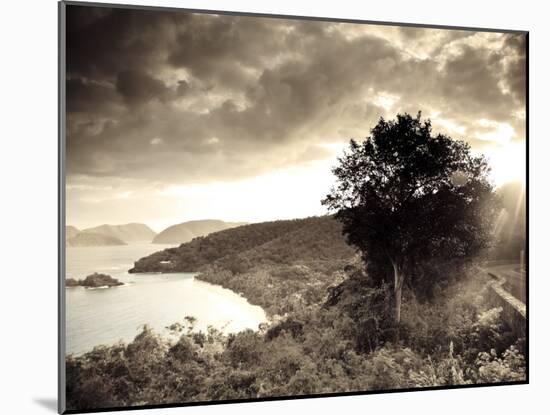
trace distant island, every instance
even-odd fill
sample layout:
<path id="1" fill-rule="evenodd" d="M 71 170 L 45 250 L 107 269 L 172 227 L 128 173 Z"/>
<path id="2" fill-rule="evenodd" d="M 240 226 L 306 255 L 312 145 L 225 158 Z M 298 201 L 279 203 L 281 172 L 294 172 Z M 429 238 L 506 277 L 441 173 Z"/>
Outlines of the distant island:
<path id="1" fill-rule="evenodd" d="M 126 243 L 118 238 L 111 236 L 98 233 L 84 232 L 80 232 L 71 238 L 67 238 L 66 245 L 72 247 L 82 247 L 105 246 L 109 246 L 126 245 Z"/>
<path id="2" fill-rule="evenodd" d="M 66 287 L 74 287 L 81 286 L 87 288 L 112 287 L 116 286 L 125 285 L 123 283 L 112 277 L 105 274 L 96 273 L 89 275 L 82 280 L 78 280 L 73 278 L 66 279 Z"/>
<path id="3" fill-rule="evenodd" d="M 66 226 L 66 236 L 67 240 L 74 237 L 75 236 L 79 233 L 80 233 L 80 230 L 78 228 L 68 225 L 70 226 Z"/>
<path id="4" fill-rule="evenodd" d="M 110 225 L 106 224 L 82 230 L 83 233 L 97 233 L 117 238 L 127 243 L 140 242 L 151 242 L 155 238 L 156 234 L 149 226 L 141 223 L 127 223 L 129 224 L 117 225 Z"/>
<path id="5" fill-rule="evenodd" d="M 66 227 L 66 246 L 72 246 L 85 247 L 125 245 L 130 243 L 141 242 L 151 242 L 156 234 L 151 228 L 144 224 L 138 223 L 131 223 L 122 225 L 110 225 L 106 224 L 81 230 L 75 227 L 70 225 Z"/>
<path id="6" fill-rule="evenodd" d="M 216 232 L 241 226 L 247 224 L 243 222 L 226 222 L 219 220 L 206 219 L 190 221 L 170 226 L 158 234 L 145 224 L 139 223 L 131 223 L 120 225 L 112 225 L 106 224 L 81 230 L 71 225 L 66 226 L 66 245 L 73 247 L 85 247 L 108 246 L 124 245 L 141 242 L 160 244 L 165 244 L 178 245 L 189 242 L 198 237 L 203 237 Z"/>
<path id="7" fill-rule="evenodd" d="M 179 244 L 188 242 L 197 237 L 201 237 L 216 232 L 245 225 L 247 223 L 241 222 L 226 222 L 219 220 L 199 220 L 184 222 L 167 228 L 154 237 L 152 243 L 159 244 Z"/>

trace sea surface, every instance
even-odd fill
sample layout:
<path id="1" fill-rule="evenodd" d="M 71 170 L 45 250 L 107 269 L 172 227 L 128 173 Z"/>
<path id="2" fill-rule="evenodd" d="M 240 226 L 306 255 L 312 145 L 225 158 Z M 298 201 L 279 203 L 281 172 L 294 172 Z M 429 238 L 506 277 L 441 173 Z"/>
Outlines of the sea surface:
<path id="1" fill-rule="evenodd" d="M 119 341 L 130 342 L 140 331 L 145 323 L 162 335 L 169 335 L 166 326 L 176 322 L 183 323 L 186 316 L 196 317 L 195 330 L 206 330 L 208 326 L 212 326 L 226 333 L 237 332 L 248 328 L 256 330 L 259 324 L 266 321 L 266 315 L 262 307 L 250 305 L 245 298 L 230 290 L 195 279 L 193 273 L 153 274 L 131 274 L 127 272 L 137 259 L 170 246 L 143 243 L 121 246 L 99 247 L 66 247 L 66 277 L 80 279 L 94 272 L 105 273 L 126 284 L 118 287 L 90 289 L 80 287 L 66 288 L 66 353 L 77 355 L 92 350 L 94 346 L 114 344 Z"/>

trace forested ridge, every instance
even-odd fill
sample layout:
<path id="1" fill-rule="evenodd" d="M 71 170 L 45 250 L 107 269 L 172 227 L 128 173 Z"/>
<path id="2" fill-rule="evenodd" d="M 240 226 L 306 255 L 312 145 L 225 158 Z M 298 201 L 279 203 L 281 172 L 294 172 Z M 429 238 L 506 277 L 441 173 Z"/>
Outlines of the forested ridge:
<path id="1" fill-rule="evenodd" d="M 130 272 L 193 272 L 200 271 L 203 267 L 217 262 L 226 264 L 230 261 L 235 260 L 270 262 L 282 262 L 288 258 L 295 260 L 320 259 L 333 259 L 338 256 L 342 257 L 351 256 L 353 251 L 345 242 L 341 232 L 341 226 L 330 217 L 326 216 L 301 219 L 285 220 L 246 225 L 213 233 L 207 236 L 195 238 L 190 242 L 182 244 L 178 247 L 165 249 L 137 261 Z"/>

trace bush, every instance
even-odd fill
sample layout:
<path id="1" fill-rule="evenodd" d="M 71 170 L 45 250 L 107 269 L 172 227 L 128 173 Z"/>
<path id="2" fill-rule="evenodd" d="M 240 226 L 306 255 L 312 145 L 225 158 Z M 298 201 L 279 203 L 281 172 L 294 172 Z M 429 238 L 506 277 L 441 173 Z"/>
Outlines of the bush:
<path id="1" fill-rule="evenodd" d="M 478 382 L 483 383 L 489 383 L 513 381 L 524 381 L 526 378 L 526 364 L 524 356 L 515 345 L 511 345 L 500 357 L 494 349 L 489 352 L 483 352 L 479 353 L 476 363 L 478 367 Z"/>
<path id="2" fill-rule="evenodd" d="M 228 358 L 229 363 L 235 368 L 246 368 L 253 367 L 261 361 L 263 352 L 265 348 L 263 345 L 263 340 L 258 333 L 257 333 L 249 329 L 248 330 L 235 334 L 229 335 L 226 349 L 223 354 Z"/>

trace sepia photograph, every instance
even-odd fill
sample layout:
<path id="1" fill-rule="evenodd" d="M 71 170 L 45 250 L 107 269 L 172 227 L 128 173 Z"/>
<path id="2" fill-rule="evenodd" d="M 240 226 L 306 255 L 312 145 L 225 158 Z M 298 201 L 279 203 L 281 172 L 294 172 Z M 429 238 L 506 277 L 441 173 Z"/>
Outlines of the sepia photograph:
<path id="1" fill-rule="evenodd" d="M 528 31 L 435 26 L 72 2 L 60 2 L 60 197 L 60 411 L 68 413 L 484 386 L 528 383 L 528 112 L 527 103 Z"/>

